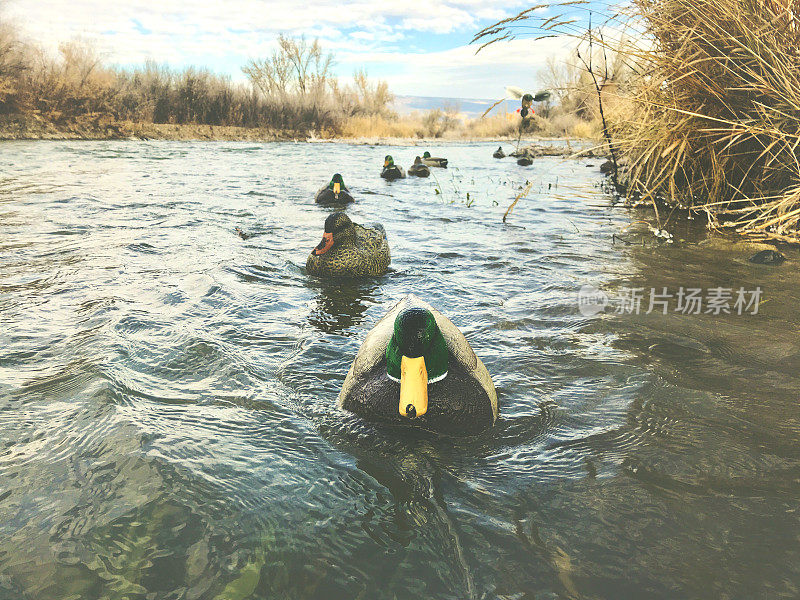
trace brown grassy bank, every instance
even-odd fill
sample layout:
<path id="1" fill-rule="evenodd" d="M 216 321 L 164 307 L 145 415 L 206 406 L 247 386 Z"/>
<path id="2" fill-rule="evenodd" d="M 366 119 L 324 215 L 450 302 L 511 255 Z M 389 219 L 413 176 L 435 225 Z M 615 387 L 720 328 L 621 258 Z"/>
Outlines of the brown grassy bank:
<path id="1" fill-rule="evenodd" d="M 0 141 L 27 140 L 162 140 L 185 141 L 251 141 L 255 142 L 298 141 L 410 146 L 435 144 L 451 141 L 491 141 L 523 147 L 531 143 L 546 140 L 587 140 L 585 135 L 566 135 L 563 131 L 550 136 L 545 129 L 536 134 L 527 133 L 519 138 L 516 129 L 472 127 L 468 124 L 436 136 L 418 126 L 418 120 L 413 118 L 364 127 L 358 123 L 341 135 L 333 131 L 321 136 L 311 131 L 274 130 L 270 128 L 196 124 L 164 124 L 113 120 L 106 115 L 84 115 L 57 124 L 35 115 L 0 115 Z"/>
<path id="2" fill-rule="evenodd" d="M 156 140 L 261 141 L 277 141 L 297 139 L 305 139 L 305 134 L 287 131 L 277 131 L 266 128 L 226 126 L 198 124 L 171 124 L 139 123 L 128 121 L 115 121 L 103 115 L 85 115 L 58 124 L 30 115 L 23 116 L 0 116 L 0 141 L 19 140 L 117 140 L 121 139 Z"/>

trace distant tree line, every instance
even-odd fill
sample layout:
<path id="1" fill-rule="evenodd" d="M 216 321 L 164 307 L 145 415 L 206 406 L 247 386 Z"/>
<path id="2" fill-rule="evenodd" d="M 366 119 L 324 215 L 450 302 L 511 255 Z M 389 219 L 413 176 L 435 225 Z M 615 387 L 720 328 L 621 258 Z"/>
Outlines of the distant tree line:
<path id="1" fill-rule="evenodd" d="M 177 70 L 149 61 L 139 68 L 122 69 L 105 66 L 95 50 L 85 43 L 72 42 L 60 44 L 58 56 L 50 57 L 39 46 L 24 42 L 12 26 L 0 22 L 0 115 L 33 115 L 57 125 L 85 115 L 107 115 L 116 120 L 152 123 L 198 124 L 337 132 L 345 121 L 354 116 L 394 117 L 390 108 L 393 97 L 385 82 L 371 82 L 362 70 L 355 74 L 352 83 L 342 84 L 332 74 L 333 54 L 325 53 L 318 42 L 279 36 L 277 48 L 269 58 L 251 60 L 242 68 L 249 82 L 235 83 L 231 78 L 193 67 Z"/>

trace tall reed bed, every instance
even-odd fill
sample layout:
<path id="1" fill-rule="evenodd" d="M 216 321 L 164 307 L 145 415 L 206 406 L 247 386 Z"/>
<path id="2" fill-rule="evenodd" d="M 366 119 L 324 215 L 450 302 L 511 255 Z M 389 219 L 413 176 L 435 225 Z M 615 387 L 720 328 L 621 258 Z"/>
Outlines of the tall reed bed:
<path id="1" fill-rule="evenodd" d="M 532 8 L 479 33 L 476 41 L 494 42 L 522 35 L 541 37 L 557 34 L 574 36 L 583 55 L 583 66 L 598 79 L 601 99 L 616 103 L 608 115 L 613 140 L 627 165 L 625 175 L 629 195 L 706 213 L 712 227 L 729 225 L 751 236 L 800 242 L 800 5 L 793 0 L 632 0 L 618 15 L 590 15 L 588 2 L 564 2 L 557 16 L 540 17 Z M 590 42 L 605 57 L 620 56 L 632 74 L 624 87 L 608 87 L 608 69 L 591 63 Z"/>

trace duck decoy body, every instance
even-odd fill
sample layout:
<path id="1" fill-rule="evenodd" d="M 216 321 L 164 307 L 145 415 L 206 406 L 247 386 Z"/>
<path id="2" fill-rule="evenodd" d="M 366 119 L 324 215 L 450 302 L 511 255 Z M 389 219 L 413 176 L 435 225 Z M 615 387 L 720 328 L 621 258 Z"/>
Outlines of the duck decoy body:
<path id="1" fill-rule="evenodd" d="M 427 165 L 423 164 L 421 158 L 417 156 L 412 166 L 408 170 L 408 174 L 412 176 L 423 177 L 429 177 L 430 173 L 430 169 Z"/>
<path id="2" fill-rule="evenodd" d="M 346 377 L 338 399 L 340 407 L 370 421 L 386 424 L 419 428 L 451 435 L 466 435 L 478 433 L 493 425 L 498 415 L 497 393 L 487 369 L 473 351 L 465 337 L 451 321 L 440 312 L 414 295 L 409 295 L 394 306 L 374 327 L 366 337 Z"/>
<path id="3" fill-rule="evenodd" d="M 422 163 L 428 166 L 443 168 L 447 168 L 448 163 L 448 159 L 439 157 L 432 157 L 429 151 L 425 151 L 422 158 Z"/>
<path id="4" fill-rule="evenodd" d="M 385 230 L 380 223 L 373 228 L 367 228 L 352 222 L 348 216 L 340 211 L 328 216 L 325 222 L 323 238 L 319 245 L 312 251 L 307 260 L 306 269 L 309 274 L 324 277 L 348 277 L 377 276 L 386 273 L 390 260 L 390 253 Z"/>
<path id="5" fill-rule="evenodd" d="M 345 204 L 355 201 L 343 181 L 342 175 L 336 172 L 328 184 L 322 187 L 315 195 L 315 202 L 321 204 Z"/>
<path id="6" fill-rule="evenodd" d="M 381 177 L 390 181 L 407 177 L 402 167 L 395 165 L 393 158 L 388 154 L 385 158 L 384 165 L 380 175 Z"/>
<path id="7" fill-rule="evenodd" d="M 506 155 L 503 150 L 501 145 L 493 154 L 492 156 L 497 159 L 502 159 L 502 158 L 506 157 Z"/>

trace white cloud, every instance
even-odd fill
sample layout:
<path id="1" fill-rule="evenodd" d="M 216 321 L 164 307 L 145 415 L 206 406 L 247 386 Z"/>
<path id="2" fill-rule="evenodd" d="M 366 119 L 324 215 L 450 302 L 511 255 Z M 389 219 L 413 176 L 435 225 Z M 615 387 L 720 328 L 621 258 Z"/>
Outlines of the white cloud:
<path id="1" fill-rule="evenodd" d="M 401 68 L 401 73 L 386 78 L 393 92 L 404 95 L 422 95 L 419 90 L 425 90 L 424 95 L 436 96 L 486 99 L 503 97 L 505 86 L 510 85 L 531 89 L 538 85 L 538 74 L 550 56 L 566 56 L 574 46 L 574 41 L 562 38 L 548 38 L 540 40 L 516 40 L 491 45 L 476 54 L 477 46 L 464 46 L 440 52 L 426 53 L 376 53 L 362 59 L 368 68 L 371 63 L 394 63 Z"/>
<path id="2" fill-rule="evenodd" d="M 372 71 L 398 73 L 387 77 L 394 92 L 404 94 L 462 96 L 469 97 L 486 96 L 488 86 L 502 78 L 497 87 L 527 78 L 531 81 L 549 53 L 560 52 L 562 43 L 522 41 L 489 47 L 476 56 L 471 46 L 438 52 L 401 52 L 397 49 L 415 33 L 436 34 L 472 32 L 530 5 L 528 0 L 500 0 L 488 4 L 483 0 L 405 0 L 401 3 L 355 0 L 343 4 L 335 0 L 312 0 L 303 6 L 275 0 L 229 0 L 211 3 L 183 0 L 157 3 L 150 0 L 5 0 L 5 13 L 31 38 L 54 51 L 58 43 L 79 37 L 94 42 L 108 63 L 135 64 L 151 59 L 161 63 L 206 65 L 241 78 L 238 68 L 249 57 L 264 56 L 272 51 L 278 33 L 319 37 L 325 48 L 335 52 L 340 63 L 366 65 Z"/>

